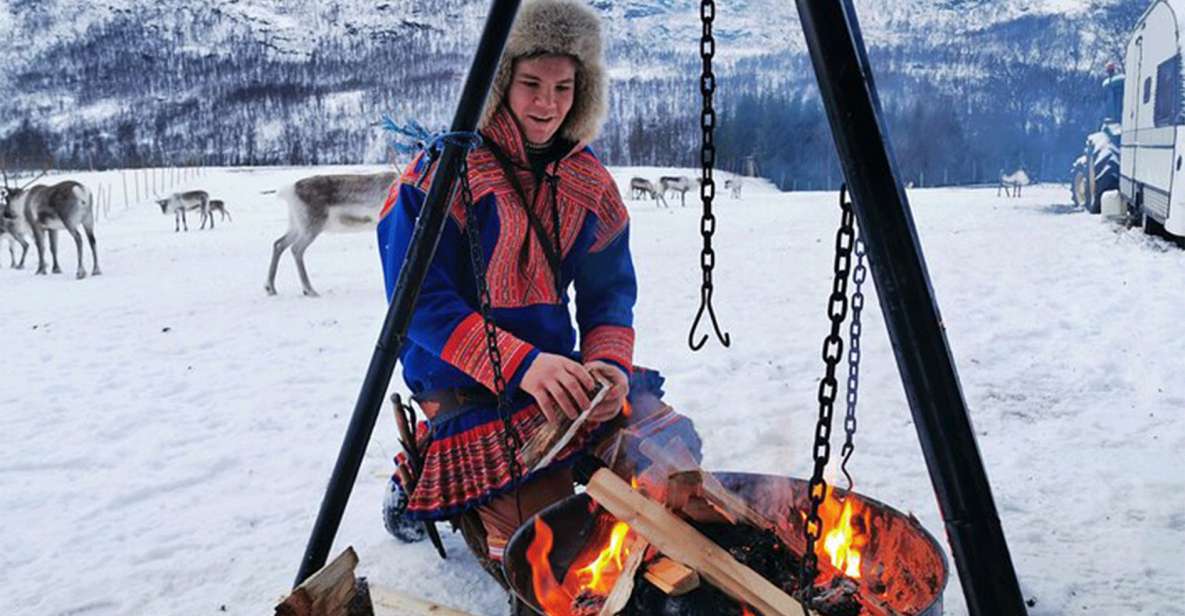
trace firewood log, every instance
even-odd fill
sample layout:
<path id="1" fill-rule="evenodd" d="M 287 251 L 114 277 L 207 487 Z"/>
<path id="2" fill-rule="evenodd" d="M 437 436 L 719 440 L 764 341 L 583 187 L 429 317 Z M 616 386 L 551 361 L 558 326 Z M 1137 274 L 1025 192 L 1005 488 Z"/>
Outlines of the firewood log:
<path id="1" fill-rule="evenodd" d="M 562 414 L 559 421 L 545 423 L 522 447 L 519 453 L 519 459 L 525 468 L 532 472 L 549 465 L 560 452 L 570 443 L 586 422 L 592 411 L 606 396 L 610 388 L 607 384 L 598 381 L 598 389 L 591 399 L 590 403 L 573 421 Z"/>
<path id="2" fill-rule="evenodd" d="M 629 555 L 623 564 L 623 568 L 597 616 L 613 616 L 625 608 L 633 592 L 635 575 L 644 561 L 650 543 L 643 537 L 635 536 L 629 547 Z"/>
<path id="3" fill-rule="evenodd" d="M 701 478 L 704 496 L 727 517 L 744 521 L 757 528 L 768 529 L 775 527 L 773 522 L 752 508 L 740 498 L 727 489 L 711 474 L 699 467 L 681 439 L 677 437 L 670 440 L 665 447 L 650 441 L 645 441 L 639 445 L 639 450 L 654 463 L 670 469 L 670 473 L 680 473 L 698 472 Z"/>
<path id="4" fill-rule="evenodd" d="M 672 596 L 677 596 L 691 591 L 698 587 L 700 583 L 699 575 L 692 569 L 665 556 L 656 559 L 647 564 L 644 574 L 645 579 L 666 594 Z"/>
<path id="5" fill-rule="evenodd" d="M 370 589 L 371 597 L 374 608 L 374 616 L 473 616 L 472 614 L 404 593 L 387 588 L 377 587 L 372 584 Z"/>
<path id="6" fill-rule="evenodd" d="M 727 509 L 716 504 L 704 493 L 704 471 L 693 470 L 676 472 L 668 476 L 665 494 L 665 502 L 668 508 L 688 519 L 703 523 L 712 523 L 737 524 L 737 516 L 730 513 Z"/>
<path id="7" fill-rule="evenodd" d="M 700 468 L 682 440 L 676 437 L 672 439 L 664 446 L 649 440 L 639 443 L 639 451 L 661 468 L 671 469 L 672 472 L 698 470 L 703 474 L 703 488 L 705 497 L 712 505 L 726 516 L 742 521 L 756 528 L 772 530 L 794 553 L 801 554 L 805 551 L 805 538 L 790 532 L 788 527 L 782 527 L 751 507 L 741 498 L 729 490 L 712 474 Z"/>
<path id="8" fill-rule="evenodd" d="M 358 558 L 352 547 L 348 547 L 345 551 L 324 567 L 308 578 L 275 608 L 275 616 L 346 616 L 349 604 L 353 600 L 356 590 L 355 568 L 358 562 Z"/>
<path id="9" fill-rule="evenodd" d="M 654 545 L 663 553 L 693 569 L 729 596 L 751 606 L 765 616 L 804 616 L 808 614 L 799 603 L 783 591 L 740 562 L 689 524 L 670 512 L 662 505 L 649 499 L 633 490 L 627 483 L 607 469 L 601 468 L 592 473 L 590 468 L 577 469 L 578 476 L 587 478 L 587 492 L 604 508 Z"/>

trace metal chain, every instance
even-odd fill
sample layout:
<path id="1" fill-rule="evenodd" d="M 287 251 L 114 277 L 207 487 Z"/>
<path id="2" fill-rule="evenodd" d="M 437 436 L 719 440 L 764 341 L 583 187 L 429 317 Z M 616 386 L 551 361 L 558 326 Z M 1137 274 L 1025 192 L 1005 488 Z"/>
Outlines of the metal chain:
<path id="1" fill-rule="evenodd" d="M 849 373 L 847 385 L 847 409 L 844 426 L 846 438 L 841 450 L 841 470 L 848 482 L 847 491 L 851 491 L 855 484 L 848 470 L 847 465 L 854 450 L 854 436 L 857 430 L 857 421 L 856 412 L 858 397 L 859 375 L 859 365 L 861 357 L 861 345 L 862 325 L 861 316 L 864 305 L 862 286 L 867 277 L 867 269 L 865 263 L 866 250 L 863 240 L 857 235 L 855 240 L 854 249 L 856 264 L 852 279 L 854 289 L 851 298 L 851 310 L 852 318 L 850 323 L 848 361 Z"/>
<path id="2" fill-rule="evenodd" d="M 517 454 L 522 445 L 521 436 L 512 423 L 506 397 L 506 383 L 503 376 L 501 351 L 497 343 L 497 329 L 491 315 L 492 309 L 492 301 L 486 274 L 486 265 L 482 252 L 479 227 L 474 201 L 469 183 L 467 158 L 463 158 L 460 167 L 460 186 L 466 217 L 466 231 L 472 268 L 479 296 L 480 312 L 483 322 L 487 350 L 493 371 L 493 381 L 497 398 L 497 411 L 503 425 L 502 441 L 504 446 L 512 482 L 517 482 L 521 475 Z"/>
<path id="3" fill-rule="evenodd" d="M 696 343 L 695 334 L 706 309 L 717 337 L 725 347 L 730 346 L 730 334 L 721 332 L 712 304 L 713 284 L 712 275 L 715 262 L 715 255 L 712 245 L 712 237 L 715 231 L 716 220 L 712 212 L 712 204 L 715 194 L 713 171 L 715 160 L 714 130 L 716 125 L 716 113 L 713 106 L 713 97 L 716 85 L 712 65 L 715 49 L 715 43 L 712 27 L 715 16 L 715 0 L 701 0 L 701 20 L 704 28 L 700 48 L 703 66 L 700 82 L 700 89 L 703 99 L 701 115 L 702 142 L 701 151 L 702 178 L 700 192 L 703 209 L 700 232 L 703 238 L 703 247 L 701 253 L 702 282 L 701 291 L 701 304 L 689 332 L 688 341 L 691 350 L 696 351 L 702 348 L 708 339 L 706 333 Z"/>
<path id="4" fill-rule="evenodd" d="M 822 355 L 826 366 L 825 375 L 819 384 L 818 399 L 820 407 L 814 442 L 813 455 L 814 464 L 812 476 L 808 485 L 808 497 L 810 501 L 810 511 L 804 526 L 806 546 L 802 564 L 802 589 L 805 596 L 810 595 L 817 572 L 818 562 L 814 547 L 822 535 L 822 520 L 819 514 L 819 509 L 826 495 L 826 483 L 822 475 L 830 457 L 830 437 L 834 405 L 838 388 L 836 376 L 837 367 L 842 358 L 843 342 L 839 332 L 848 310 L 847 287 L 854 241 L 854 216 L 851 204 L 846 198 L 846 186 L 840 186 L 841 223 L 836 235 L 836 250 L 833 289 L 828 300 L 828 317 L 831 322 L 831 329 L 824 342 Z"/>

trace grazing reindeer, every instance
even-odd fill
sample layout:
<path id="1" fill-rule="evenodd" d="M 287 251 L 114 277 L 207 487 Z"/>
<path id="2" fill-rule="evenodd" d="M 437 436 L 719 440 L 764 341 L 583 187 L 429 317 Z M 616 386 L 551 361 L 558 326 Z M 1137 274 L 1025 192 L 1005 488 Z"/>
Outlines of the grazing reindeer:
<path id="1" fill-rule="evenodd" d="M 685 197 L 687 192 L 692 186 L 691 180 L 685 176 L 662 176 L 660 179 L 661 193 L 674 192 L 679 192 L 681 199 L 681 205 L 685 208 Z"/>
<path id="2" fill-rule="evenodd" d="M 669 207 L 661 193 L 657 190 L 652 182 L 644 178 L 638 177 L 633 177 L 630 182 L 631 199 L 635 200 L 641 198 L 648 196 L 661 205 Z"/>
<path id="3" fill-rule="evenodd" d="M 740 200 L 743 181 L 742 177 L 738 176 L 736 177 L 725 180 L 725 188 L 729 190 L 731 198 Z"/>
<path id="4" fill-rule="evenodd" d="M 656 191 L 653 183 L 647 179 L 639 177 L 633 177 L 630 181 L 630 185 L 631 199 L 634 200 L 649 196 L 653 197 Z"/>
<path id="5" fill-rule="evenodd" d="M 290 245 L 305 296 L 319 296 L 311 285 L 303 259 L 304 252 L 321 232 L 343 232 L 371 230 L 375 227 L 390 186 L 400 176 L 392 171 L 371 174 L 318 175 L 305 178 L 281 188 L 276 192 L 287 204 L 289 212 L 289 228 L 286 234 L 275 241 L 265 289 L 269 295 L 276 295 L 275 278 L 280 256 Z"/>
<path id="6" fill-rule="evenodd" d="M 18 229 L 21 217 L 33 236 L 39 259 L 37 274 L 46 275 L 47 264 L 45 258 L 45 235 L 49 240 L 49 247 L 53 264 L 52 273 L 61 273 L 57 257 L 57 231 L 66 230 L 75 241 L 78 259 L 76 278 L 81 279 L 87 277 L 83 264 L 83 250 L 79 226 L 85 231 L 92 253 L 92 275 L 101 274 L 97 259 L 96 243 L 94 233 L 94 200 L 91 192 L 77 182 L 65 181 L 52 186 L 38 185 L 27 188 L 8 189 L 4 215 L 6 228 Z"/>
<path id="7" fill-rule="evenodd" d="M 1021 195 L 1021 187 L 1031 184 L 1031 180 L 1023 168 L 1020 168 L 1011 174 L 1005 175 L 1001 170 L 1000 179 L 1000 183 L 996 194 L 1000 197 L 1001 189 L 1005 196 L 1019 198 Z"/>
<path id="8" fill-rule="evenodd" d="M 221 215 L 220 220 L 225 221 L 229 218 L 233 223 L 233 218 L 231 217 L 222 200 L 210 200 L 208 204 L 209 214 L 211 218 L 216 210 Z"/>
<path id="9" fill-rule="evenodd" d="M 209 214 L 209 194 L 205 191 L 196 190 L 179 193 L 173 193 L 170 197 L 156 201 L 164 214 L 173 213 L 175 217 L 175 232 L 179 232 L 184 225 L 184 231 L 188 231 L 186 216 L 186 211 L 198 210 L 201 214 L 201 225 L 200 229 L 204 229 L 208 217 L 210 222 L 210 229 L 214 228 L 213 218 Z"/>

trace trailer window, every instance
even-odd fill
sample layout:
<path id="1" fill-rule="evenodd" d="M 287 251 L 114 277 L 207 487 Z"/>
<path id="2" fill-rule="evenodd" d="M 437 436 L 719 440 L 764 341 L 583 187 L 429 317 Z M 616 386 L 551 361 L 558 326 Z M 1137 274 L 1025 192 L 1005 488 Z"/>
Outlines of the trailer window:
<path id="1" fill-rule="evenodd" d="M 1160 64 L 1157 71 L 1156 99 L 1154 110 L 1154 123 L 1156 127 L 1172 125 L 1181 111 L 1181 56 L 1177 55 L 1172 58 Z"/>

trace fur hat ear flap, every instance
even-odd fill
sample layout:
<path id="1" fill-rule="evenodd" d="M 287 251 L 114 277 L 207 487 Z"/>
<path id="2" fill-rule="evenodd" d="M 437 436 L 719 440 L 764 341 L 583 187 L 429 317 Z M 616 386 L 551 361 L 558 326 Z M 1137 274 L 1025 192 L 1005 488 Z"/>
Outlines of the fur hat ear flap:
<path id="1" fill-rule="evenodd" d="M 573 105 L 560 131 L 561 136 L 578 143 L 591 143 L 599 134 L 607 111 L 607 75 L 603 58 L 600 17 L 595 11 L 578 0 L 528 0 L 523 3 L 510 34 L 479 122 L 479 129 L 487 126 L 503 102 L 511 81 L 515 60 L 525 57 L 551 54 L 572 56 L 577 62 L 576 87 Z"/>

